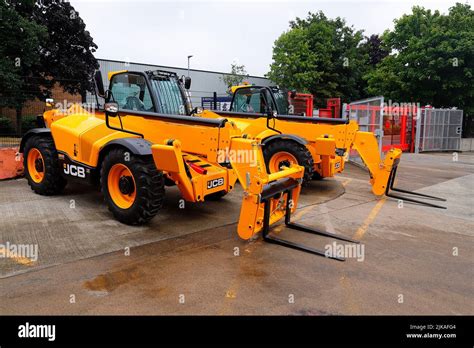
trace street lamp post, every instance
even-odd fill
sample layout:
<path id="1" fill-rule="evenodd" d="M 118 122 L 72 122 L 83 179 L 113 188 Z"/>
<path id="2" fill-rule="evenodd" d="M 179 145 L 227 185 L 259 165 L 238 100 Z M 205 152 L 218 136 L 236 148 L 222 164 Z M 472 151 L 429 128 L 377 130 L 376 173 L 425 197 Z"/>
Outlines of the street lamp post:
<path id="1" fill-rule="evenodd" d="M 189 55 L 187 56 L 188 60 L 188 78 L 190 74 L 190 58 L 194 57 L 192 56 L 194 55 Z"/>

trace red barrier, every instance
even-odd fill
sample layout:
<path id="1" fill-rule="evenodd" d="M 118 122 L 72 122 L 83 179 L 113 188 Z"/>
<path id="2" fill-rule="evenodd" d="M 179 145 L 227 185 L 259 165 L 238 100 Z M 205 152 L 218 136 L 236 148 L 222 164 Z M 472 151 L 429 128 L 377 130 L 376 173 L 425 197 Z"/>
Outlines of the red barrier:
<path id="1" fill-rule="evenodd" d="M 341 116 L 341 107 L 340 98 L 329 98 L 327 101 L 327 107 L 325 108 L 320 108 L 319 111 L 319 117 L 328 118 L 340 118 Z"/>
<path id="2" fill-rule="evenodd" d="M 298 115 L 303 114 L 306 116 L 313 116 L 313 95 L 309 94 L 302 93 L 298 93 L 293 97 L 291 97 L 291 92 L 288 92 L 288 100 L 290 104 L 294 107 L 293 114 Z"/>
<path id="3" fill-rule="evenodd" d="M 17 157 L 18 148 L 0 148 L 0 180 L 14 178 L 23 174 L 23 158 L 20 153 Z"/>

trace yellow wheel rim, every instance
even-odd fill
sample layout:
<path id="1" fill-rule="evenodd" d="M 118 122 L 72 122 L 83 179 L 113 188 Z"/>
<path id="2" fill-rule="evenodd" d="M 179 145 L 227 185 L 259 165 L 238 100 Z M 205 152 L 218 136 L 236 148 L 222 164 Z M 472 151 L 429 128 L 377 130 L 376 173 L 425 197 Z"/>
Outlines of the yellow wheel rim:
<path id="1" fill-rule="evenodd" d="M 109 172 L 107 181 L 109 194 L 112 200 L 118 207 L 122 209 L 126 209 L 130 208 L 133 204 L 135 200 L 136 196 L 136 187 L 134 178 L 132 173 L 129 168 L 125 164 L 117 163 L 112 166 Z"/>
<path id="2" fill-rule="evenodd" d="M 27 169 L 29 174 L 31 178 L 35 183 L 39 183 L 43 180 L 44 176 L 44 161 L 40 151 L 35 148 L 31 148 L 28 154 L 27 161 Z"/>
<path id="3" fill-rule="evenodd" d="M 270 173 L 274 173 L 280 171 L 284 165 L 289 167 L 292 164 L 298 164 L 297 160 L 291 153 L 287 152 L 278 152 L 271 157 L 269 163 L 269 167 Z"/>

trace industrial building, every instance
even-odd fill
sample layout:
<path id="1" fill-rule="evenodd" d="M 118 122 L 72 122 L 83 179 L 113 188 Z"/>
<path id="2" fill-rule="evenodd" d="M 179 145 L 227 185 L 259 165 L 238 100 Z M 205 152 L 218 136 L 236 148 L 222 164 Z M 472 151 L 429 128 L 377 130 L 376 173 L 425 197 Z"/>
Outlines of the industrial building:
<path id="1" fill-rule="evenodd" d="M 222 76 L 228 73 L 195 69 L 189 69 L 189 75 L 192 79 L 192 83 L 190 91 L 192 104 L 196 106 L 202 105 L 202 98 L 212 98 L 215 91 L 218 97 L 223 97 L 228 96 L 227 91 L 227 87 L 222 80 Z M 107 73 L 111 71 L 127 70 L 136 71 L 161 70 L 175 72 L 180 76 L 184 75 L 188 77 L 188 69 L 182 68 L 142 63 L 135 63 L 122 61 L 103 59 L 98 59 L 104 81 L 104 85 L 106 89 L 108 88 Z M 244 80 L 250 83 L 264 86 L 268 86 L 272 84 L 270 80 L 264 77 L 254 76 L 247 76 Z M 89 94 L 88 102 L 91 96 Z"/>

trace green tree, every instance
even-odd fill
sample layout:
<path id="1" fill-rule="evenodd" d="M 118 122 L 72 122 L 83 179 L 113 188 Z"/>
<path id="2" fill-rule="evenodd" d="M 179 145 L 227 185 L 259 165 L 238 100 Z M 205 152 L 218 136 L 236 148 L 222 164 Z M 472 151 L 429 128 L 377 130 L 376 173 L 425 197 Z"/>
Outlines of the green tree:
<path id="1" fill-rule="evenodd" d="M 388 49 L 384 45 L 382 40 L 380 36 L 375 34 L 367 37 L 365 42 L 361 45 L 361 49 L 366 51 L 368 57 L 368 61 L 367 63 L 374 67 L 384 59 L 389 53 Z"/>
<path id="2" fill-rule="evenodd" d="M 43 99 L 50 95 L 52 87 L 57 83 L 66 91 L 73 94 L 80 93 L 84 96 L 86 91 L 92 89 L 91 77 L 98 64 L 93 54 L 97 47 L 89 33 L 85 28 L 85 24 L 69 2 L 54 0 L 37 2 L 31 1 L 12 1 L 0 0 L 2 19 L 0 30 L 0 37 L 2 54 L 0 62 L 0 72 L 2 79 L 2 97 L 0 102 L 2 106 L 12 107 L 17 110 L 17 127 L 21 128 L 21 110 L 25 101 L 35 98 Z"/>
<path id="3" fill-rule="evenodd" d="M 22 16 L 10 5 L 4 1 L 0 0 L 0 13 L 1 17 L 0 28 L 0 40 L 2 43 L 0 46 L 0 107 L 10 107 L 16 109 L 17 115 L 17 128 L 21 128 L 21 110 L 23 105 L 26 101 L 35 97 L 41 92 L 36 84 L 32 83 L 32 79 L 40 64 L 40 44 L 47 37 L 47 32 L 46 28 Z"/>
<path id="4" fill-rule="evenodd" d="M 413 7 L 411 14 L 405 15 L 395 21 L 394 31 L 385 31 L 382 39 L 391 51 L 390 55 L 383 59 L 376 69 L 368 74 L 369 92 L 373 94 L 381 94 L 393 100 L 417 102 L 442 107 L 456 106 L 472 113 L 473 109 L 474 91 L 473 77 L 474 55 L 474 12 L 468 4 L 457 4 L 449 9 L 449 13 L 445 15 L 419 7 Z"/>
<path id="5" fill-rule="evenodd" d="M 42 46 L 41 63 L 41 74 L 48 77 L 51 85 L 57 82 L 66 91 L 72 94 L 80 93 L 85 97 L 85 92 L 93 90 L 94 85 L 91 78 L 94 72 L 99 66 L 97 61 L 93 54 L 98 49 L 90 34 L 86 29 L 86 25 L 72 5 L 68 1 L 60 0 L 50 0 L 39 6 L 35 6 L 33 13 L 33 17 L 36 22 L 47 28 L 48 34 L 47 39 Z"/>
<path id="6" fill-rule="evenodd" d="M 275 42 L 273 50 L 273 62 L 270 67 L 270 71 L 267 75 L 271 80 L 284 87 L 312 93 L 316 98 L 316 104 L 322 106 L 326 98 L 335 97 L 340 97 L 345 101 L 357 99 L 365 96 L 366 83 L 363 77 L 367 72 L 368 52 L 360 49 L 364 38 L 362 32 L 346 25 L 345 21 L 341 18 L 329 19 L 321 11 L 317 13 L 309 13 L 306 19 L 297 18 L 290 23 L 290 30 L 282 34 Z"/>
<path id="7" fill-rule="evenodd" d="M 222 75 L 221 79 L 229 89 L 233 86 L 238 85 L 243 82 L 244 78 L 248 76 L 244 65 L 239 65 L 236 63 L 232 63 L 231 66 L 231 73 Z"/>

